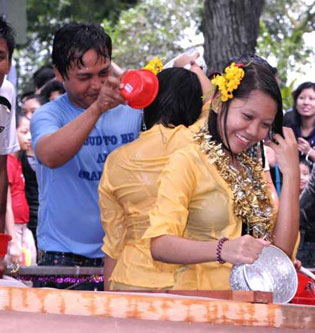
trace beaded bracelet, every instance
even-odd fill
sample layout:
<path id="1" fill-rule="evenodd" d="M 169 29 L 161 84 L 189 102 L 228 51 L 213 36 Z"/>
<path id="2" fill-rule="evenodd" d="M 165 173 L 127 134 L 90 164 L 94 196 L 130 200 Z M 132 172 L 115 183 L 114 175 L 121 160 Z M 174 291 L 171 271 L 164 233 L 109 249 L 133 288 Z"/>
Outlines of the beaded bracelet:
<path id="1" fill-rule="evenodd" d="M 222 247 L 224 243 L 224 242 L 228 241 L 228 238 L 224 237 L 220 239 L 217 246 L 216 252 L 217 260 L 220 264 L 224 264 L 226 262 L 222 259 L 221 255 Z"/>

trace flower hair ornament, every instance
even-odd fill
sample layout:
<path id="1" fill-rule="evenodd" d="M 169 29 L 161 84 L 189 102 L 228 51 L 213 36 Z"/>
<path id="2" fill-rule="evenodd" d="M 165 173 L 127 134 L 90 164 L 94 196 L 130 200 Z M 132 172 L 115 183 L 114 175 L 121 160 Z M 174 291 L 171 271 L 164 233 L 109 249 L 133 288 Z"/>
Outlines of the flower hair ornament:
<path id="1" fill-rule="evenodd" d="M 148 70 L 152 72 L 156 75 L 163 70 L 163 64 L 159 57 L 155 57 L 149 61 L 146 66 L 145 66 L 142 68 Z"/>
<path id="2" fill-rule="evenodd" d="M 243 78 L 245 73 L 243 68 L 244 64 L 240 63 L 236 63 L 232 62 L 229 66 L 225 68 L 225 72 L 223 74 L 215 76 L 211 81 L 212 84 L 218 87 L 219 90 L 221 95 L 220 98 L 222 102 L 226 102 L 228 99 L 232 99 L 234 97 L 233 96 L 232 92 L 237 89 L 240 83 Z"/>

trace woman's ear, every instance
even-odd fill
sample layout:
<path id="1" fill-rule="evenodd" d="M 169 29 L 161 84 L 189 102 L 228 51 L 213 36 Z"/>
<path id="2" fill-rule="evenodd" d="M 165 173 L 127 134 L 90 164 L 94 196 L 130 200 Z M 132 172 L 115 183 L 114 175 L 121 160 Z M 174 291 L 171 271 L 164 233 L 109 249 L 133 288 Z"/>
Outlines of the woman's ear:
<path id="1" fill-rule="evenodd" d="M 220 98 L 220 94 L 219 93 L 215 93 L 217 94 L 213 97 L 211 105 L 213 110 L 216 114 L 219 114 L 221 111 L 222 107 L 222 103 Z"/>

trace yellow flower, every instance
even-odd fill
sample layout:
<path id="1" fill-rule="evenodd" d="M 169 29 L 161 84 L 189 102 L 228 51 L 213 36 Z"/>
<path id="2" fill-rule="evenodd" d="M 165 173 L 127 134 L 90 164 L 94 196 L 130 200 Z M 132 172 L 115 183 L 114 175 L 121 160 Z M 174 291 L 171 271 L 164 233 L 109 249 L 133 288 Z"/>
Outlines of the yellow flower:
<path id="1" fill-rule="evenodd" d="M 145 69 L 146 69 L 152 72 L 156 75 L 161 71 L 162 71 L 163 67 L 162 61 L 157 57 L 154 57 L 153 59 L 149 61 L 147 65 L 142 68 Z"/>
<path id="2" fill-rule="evenodd" d="M 211 80 L 212 84 L 218 86 L 218 88 L 221 94 L 221 102 L 225 102 L 229 99 L 233 98 L 233 96 L 232 91 L 236 90 L 238 87 L 245 74 L 243 68 L 238 67 L 233 61 L 230 66 L 226 67 L 224 73 L 220 75 L 218 75 Z"/>

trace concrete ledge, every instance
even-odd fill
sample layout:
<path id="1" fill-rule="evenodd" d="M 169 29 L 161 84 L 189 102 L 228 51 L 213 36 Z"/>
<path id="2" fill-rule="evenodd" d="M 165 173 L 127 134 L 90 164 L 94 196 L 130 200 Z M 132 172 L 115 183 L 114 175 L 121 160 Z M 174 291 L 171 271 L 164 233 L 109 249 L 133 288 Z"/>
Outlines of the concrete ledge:
<path id="1" fill-rule="evenodd" d="M 233 326 L 238 325 L 283 328 L 315 329 L 315 307 L 289 304 L 285 305 L 249 303 L 237 301 L 217 300 L 199 297 L 174 295 L 170 294 L 148 294 L 77 291 L 50 289 L 42 288 L 38 289 L 32 288 L 0 287 L 0 310 L 53 314 L 74 315 L 118 318 L 129 319 L 152 320 L 182 322 L 221 324 Z"/>

